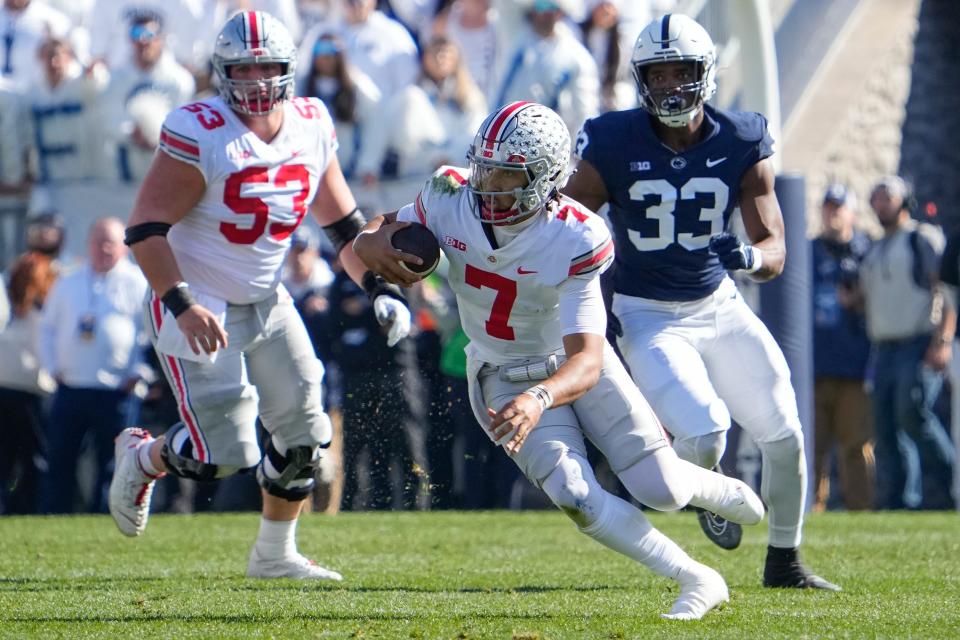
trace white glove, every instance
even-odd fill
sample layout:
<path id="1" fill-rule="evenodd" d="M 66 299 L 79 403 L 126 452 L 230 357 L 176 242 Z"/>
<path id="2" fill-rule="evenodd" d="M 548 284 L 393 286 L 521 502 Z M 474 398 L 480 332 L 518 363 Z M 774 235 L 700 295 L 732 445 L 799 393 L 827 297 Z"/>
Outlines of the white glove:
<path id="1" fill-rule="evenodd" d="M 409 335 L 411 328 L 411 313 L 404 303 L 391 296 L 385 295 L 379 295 L 374 299 L 373 304 L 375 316 L 380 325 L 388 328 L 387 343 L 391 347 L 397 344 L 400 340 Z"/>

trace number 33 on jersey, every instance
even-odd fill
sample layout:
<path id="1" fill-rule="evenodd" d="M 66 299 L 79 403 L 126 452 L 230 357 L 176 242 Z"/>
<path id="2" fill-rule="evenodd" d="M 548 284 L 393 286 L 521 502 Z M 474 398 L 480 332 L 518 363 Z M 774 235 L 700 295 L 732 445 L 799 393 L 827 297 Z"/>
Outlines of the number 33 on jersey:
<path id="1" fill-rule="evenodd" d="M 296 98 L 284 104 L 284 120 L 280 131 L 270 143 L 264 142 L 248 129 L 218 96 L 205 101 L 188 104 L 171 112 L 162 126 L 160 148 L 172 157 L 196 167 L 203 175 L 208 187 L 200 203 L 169 232 L 168 239 L 185 279 L 199 290 L 221 295 L 233 303 L 246 304 L 263 298 L 275 289 L 290 236 L 306 215 L 308 205 L 315 197 L 320 179 L 336 152 L 337 144 L 332 121 L 323 103 L 316 98 Z"/>
<path id="2" fill-rule="evenodd" d="M 659 141 L 651 127 L 650 116 L 642 109 L 606 113 L 585 123 L 576 143 L 576 154 L 591 164 L 603 178 L 609 197 L 610 208 L 609 217 L 616 238 L 618 267 L 614 276 L 616 292 L 656 300 L 685 301 L 702 298 L 712 293 L 726 274 L 716 257 L 707 250 L 709 239 L 724 230 L 731 214 L 738 203 L 740 180 L 748 168 L 772 154 L 772 143 L 763 116 L 756 113 L 723 111 L 704 105 L 704 139 L 682 153 L 675 153 Z"/>

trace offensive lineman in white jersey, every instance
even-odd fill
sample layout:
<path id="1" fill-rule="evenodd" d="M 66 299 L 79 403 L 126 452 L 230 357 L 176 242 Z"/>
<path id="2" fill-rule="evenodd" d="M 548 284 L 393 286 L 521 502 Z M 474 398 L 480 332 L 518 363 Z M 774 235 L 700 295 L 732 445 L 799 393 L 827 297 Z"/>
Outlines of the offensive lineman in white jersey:
<path id="1" fill-rule="evenodd" d="M 566 179 L 571 140 L 562 119 L 550 109 L 532 102 L 513 102 L 492 113 L 481 126 L 468 155 L 470 172 L 444 166 L 425 186 L 413 204 L 372 220 L 354 242 L 356 254 L 373 270 L 392 282 L 409 284 L 417 279 L 396 261 L 417 259 L 392 248 L 390 238 L 404 223 L 419 222 L 435 233 L 450 263 L 449 278 L 470 343 L 467 349 L 471 407 L 492 440 L 503 446 L 530 481 L 544 490 L 585 535 L 680 583 L 681 592 L 666 619 L 698 619 L 729 596 L 726 584 L 716 571 L 695 561 L 648 522 L 641 510 L 601 489 L 586 458 L 585 436 L 606 455 L 614 471 L 636 499 L 659 510 L 675 510 L 689 504 L 722 511 L 737 523 L 756 524 L 763 516 L 763 503 L 746 485 L 680 460 L 666 441 L 657 419 L 604 338 L 606 320 L 598 277 L 614 257 L 612 240 L 603 220 L 557 191 Z"/>
<path id="2" fill-rule="evenodd" d="M 116 469 L 109 496 L 110 510 L 121 532 L 132 537 L 145 531 L 154 479 L 165 473 L 209 481 L 255 466 L 264 499 L 260 532 L 249 559 L 247 576 L 341 580 L 340 574 L 320 567 L 296 551 L 295 526 L 304 499 L 309 495 L 322 449 L 329 445 L 332 427 L 321 405 L 320 384 L 323 371 L 290 296 L 280 284 L 281 267 L 293 233 L 309 209 L 323 226 L 349 274 L 372 295 L 378 318 L 388 329 L 391 345 L 408 333 L 411 318 L 398 290 L 373 276 L 347 247 L 365 223 L 335 157 L 336 141 L 331 118 L 320 100 L 292 98 L 296 48 L 285 28 L 269 14 L 249 10 L 231 17 L 218 36 L 213 61 L 220 83 L 220 97 L 187 105 L 170 113 L 163 126 L 160 149 L 141 187 L 125 237 L 153 289 L 145 309 L 155 348 L 177 400 L 182 421 L 157 440 L 141 429 L 126 429 L 116 440 Z M 255 424 L 258 414 L 271 436 L 261 459 Z"/>

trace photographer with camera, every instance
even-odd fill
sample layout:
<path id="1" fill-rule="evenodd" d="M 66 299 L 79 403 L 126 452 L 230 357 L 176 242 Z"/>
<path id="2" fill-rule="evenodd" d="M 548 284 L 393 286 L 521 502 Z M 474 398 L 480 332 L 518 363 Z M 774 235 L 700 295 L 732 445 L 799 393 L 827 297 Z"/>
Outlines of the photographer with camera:
<path id="1" fill-rule="evenodd" d="M 859 283 L 855 288 L 841 289 L 841 303 L 863 305 L 868 335 L 875 347 L 873 386 L 877 472 L 877 506 L 882 509 L 906 508 L 904 493 L 906 481 L 905 462 L 900 446 L 900 431 L 914 443 L 919 458 L 922 489 L 921 509 L 949 509 L 954 505 L 950 494 L 954 449 L 947 433 L 933 409 L 943 383 L 943 373 L 950 359 L 956 320 L 955 309 L 943 294 L 938 275 L 945 237 L 939 227 L 912 219 L 913 201 L 910 185 L 900 176 L 888 176 L 881 179 L 871 191 L 870 204 L 885 234 L 868 251 L 861 265 Z"/>
<path id="2" fill-rule="evenodd" d="M 873 429 L 869 399 L 865 387 L 865 377 L 870 348 L 863 311 L 851 303 L 848 308 L 843 303 L 857 287 L 860 265 L 872 243 L 867 235 L 854 227 L 856 215 L 855 193 L 842 184 L 832 184 L 826 190 L 821 208 L 822 232 L 813 240 L 814 344 L 815 389 L 814 511 L 825 511 L 830 494 L 830 456 L 835 449 L 843 504 L 847 510 L 865 510 L 873 507 L 874 488 Z"/>

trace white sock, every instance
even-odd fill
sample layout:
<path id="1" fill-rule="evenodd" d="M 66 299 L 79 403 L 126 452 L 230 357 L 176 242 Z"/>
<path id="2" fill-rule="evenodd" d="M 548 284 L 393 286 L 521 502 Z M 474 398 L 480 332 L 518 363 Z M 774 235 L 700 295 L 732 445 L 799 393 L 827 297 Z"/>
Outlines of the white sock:
<path id="1" fill-rule="evenodd" d="M 137 449 L 137 457 L 140 469 L 143 473 L 149 477 L 155 477 L 162 474 L 161 470 L 157 469 L 150 458 L 150 453 L 153 445 L 157 440 L 151 439 L 142 443 Z"/>
<path id="2" fill-rule="evenodd" d="M 657 574 L 671 579 L 678 580 L 689 575 L 697 564 L 674 542 L 654 527 L 639 509 L 615 496 L 607 495 L 600 517 L 596 522 L 580 530 L 585 534 L 611 549 L 629 557 L 647 567 Z"/>
<path id="3" fill-rule="evenodd" d="M 725 501 L 729 493 L 735 489 L 734 483 L 726 477 L 681 459 L 679 468 L 693 489 L 693 493 L 689 504 L 713 512 Z"/>
<path id="4" fill-rule="evenodd" d="M 274 521 L 261 517 L 260 527 L 256 545 L 262 557 L 269 559 L 275 559 L 292 558 L 298 554 L 296 546 L 295 535 L 298 520 L 282 521 Z"/>

